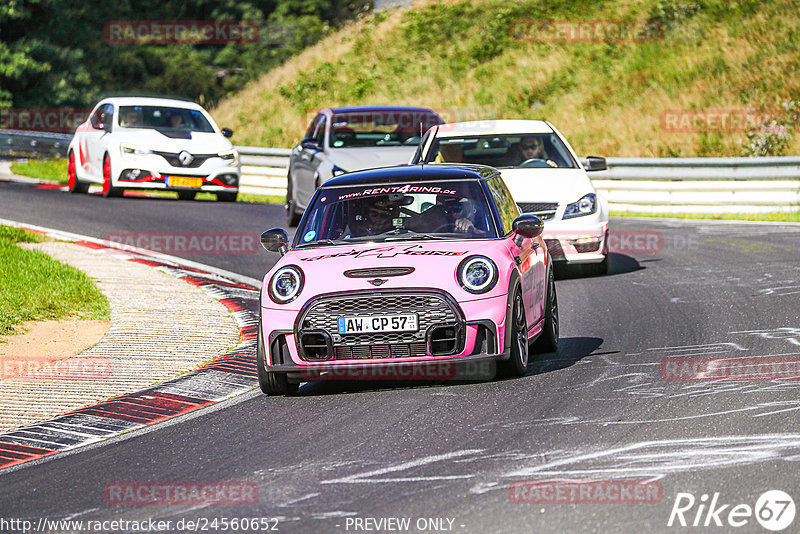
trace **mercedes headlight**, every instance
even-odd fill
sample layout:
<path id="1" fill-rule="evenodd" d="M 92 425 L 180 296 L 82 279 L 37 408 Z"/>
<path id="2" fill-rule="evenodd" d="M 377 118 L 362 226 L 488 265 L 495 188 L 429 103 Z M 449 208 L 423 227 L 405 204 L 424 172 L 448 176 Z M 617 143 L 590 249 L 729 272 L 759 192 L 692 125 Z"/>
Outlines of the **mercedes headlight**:
<path id="1" fill-rule="evenodd" d="M 597 210 L 597 201 L 596 194 L 592 193 L 589 193 L 576 202 L 567 205 L 564 214 L 562 218 L 565 219 L 588 215 L 595 213 Z"/>
<path id="2" fill-rule="evenodd" d="M 332 169 L 332 176 L 334 177 L 338 176 L 347 172 L 349 171 L 347 171 L 335 165 L 334 165 Z"/>
<path id="3" fill-rule="evenodd" d="M 153 154 L 151 150 L 130 145 L 120 145 L 121 152 L 122 156 L 140 156 Z"/>
<path id="4" fill-rule="evenodd" d="M 462 288 L 471 293 L 476 294 L 486 293 L 494 287 L 498 279 L 498 271 L 494 262 L 489 258 L 482 256 L 472 256 L 463 260 L 458 266 L 457 275 L 458 280 Z"/>
<path id="5" fill-rule="evenodd" d="M 217 155 L 222 159 L 229 162 L 228 163 L 229 166 L 237 166 L 239 162 L 239 155 L 238 151 L 234 150 L 228 150 L 230 151 L 221 152 Z"/>
<path id="6" fill-rule="evenodd" d="M 299 294 L 303 288 L 304 278 L 302 271 L 299 267 L 291 265 L 279 269 L 271 278 L 269 284 L 268 293 L 273 302 L 280 304 L 286 304 L 294 300 Z"/>

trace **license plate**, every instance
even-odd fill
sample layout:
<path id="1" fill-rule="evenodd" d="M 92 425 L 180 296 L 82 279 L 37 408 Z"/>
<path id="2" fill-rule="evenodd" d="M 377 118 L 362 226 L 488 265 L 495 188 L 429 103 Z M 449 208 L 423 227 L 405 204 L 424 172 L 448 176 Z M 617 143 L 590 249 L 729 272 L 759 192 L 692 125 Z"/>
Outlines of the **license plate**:
<path id="1" fill-rule="evenodd" d="M 200 188 L 203 183 L 203 179 L 198 177 L 172 176 L 167 176 L 167 185 L 171 187 L 183 187 Z"/>
<path id="2" fill-rule="evenodd" d="M 365 316 L 347 316 L 338 318 L 338 330 L 340 334 L 383 332 L 391 332 L 414 331 L 418 331 L 418 319 L 416 314 L 401 314 L 397 315 Z"/>

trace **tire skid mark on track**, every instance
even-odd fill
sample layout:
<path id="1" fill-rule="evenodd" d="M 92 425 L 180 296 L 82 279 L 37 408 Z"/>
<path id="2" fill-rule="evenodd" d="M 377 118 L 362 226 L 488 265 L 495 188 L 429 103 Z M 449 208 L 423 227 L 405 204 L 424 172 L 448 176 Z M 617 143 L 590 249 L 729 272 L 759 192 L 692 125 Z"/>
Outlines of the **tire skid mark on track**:
<path id="1" fill-rule="evenodd" d="M 248 284 L 229 280 L 218 274 L 164 259 L 154 259 L 143 254 L 92 241 L 76 241 L 76 244 L 122 256 L 127 260 L 147 265 L 182 279 L 200 288 L 223 304 L 233 315 L 239 327 L 241 341 L 238 346 L 195 371 L 140 391 L 126 394 L 70 412 L 47 421 L 25 427 L 0 435 L 0 469 L 6 468 L 108 439 L 112 437 L 197 410 L 251 390 L 257 386 L 255 352 L 258 316 L 258 289 Z"/>

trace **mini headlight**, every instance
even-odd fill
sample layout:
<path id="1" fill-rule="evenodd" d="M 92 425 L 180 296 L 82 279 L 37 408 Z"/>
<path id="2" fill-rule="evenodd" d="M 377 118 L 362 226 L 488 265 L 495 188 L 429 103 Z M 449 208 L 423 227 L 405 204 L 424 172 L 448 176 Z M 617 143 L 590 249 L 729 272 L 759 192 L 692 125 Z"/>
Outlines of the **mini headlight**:
<path id="1" fill-rule="evenodd" d="M 152 150 L 137 147 L 130 145 L 120 145 L 121 153 L 124 156 L 139 156 L 152 154 Z"/>
<path id="2" fill-rule="evenodd" d="M 270 297 L 275 303 L 282 304 L 286 304 L 294 300 L 299 294 L 303 288 L 304 278 L 302 271 L 299 267 L 289 265 L 279 269 L 270 279 L 268 291 Z"/>
<path id="3" fill-rule="evenodd" d="M 562 218 L 565 219 L 588 215 L 595 213 L 597 209 L 597 201 L 595 193 L 589 193 L 576 202 L 567 205 L 564 214 Z"/>
<path id="4" fill-rule="evenodd" d="M 228 161 L 229 166 L 234 166 L 238 165 L 239 161 L 239 156 L 238 151 L 234 150 L 231 150 L 223 152 L 217 154 L 222 159 Z"/>
<path id="5" fill-rule="evenodd" d="M 486 257 L 482 256 L 472 256 L 463 260 L 458 266 L 457 277 L 462 288 L 471 293 L 477 294 L 486 293 L 494 287 L 498 278 L 498 271 L 496 266 L 493 261 Z"/>

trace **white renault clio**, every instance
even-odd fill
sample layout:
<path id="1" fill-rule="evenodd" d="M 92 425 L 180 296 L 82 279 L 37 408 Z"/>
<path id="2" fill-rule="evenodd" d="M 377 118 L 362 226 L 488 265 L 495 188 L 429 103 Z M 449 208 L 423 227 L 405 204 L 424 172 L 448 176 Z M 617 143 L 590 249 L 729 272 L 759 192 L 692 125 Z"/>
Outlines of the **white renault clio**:
<path id="1" fill-rule="evenodd" d="M 234 133 L 228 129 L 220 130 L 208 113 L 199 105 L 185 101 L 159 98 L 120 97 L 105 99 L 98 103 L 86 121 L 78 127 L 68 149 L 68 187 L 72 193 L 86 193 L 90 184 L 101 184 L 104 197 L 121 196 L 125 189 L 176 190 L 180 199 L 193 199 L 198 191 L 215 193 L 219 201 L 236 201 L 241 173 L 238 154 L 228 139 Z"/>
<path id="2" fill-rule="evenodd" d="M 546 121 L 530 120 L 487 120 L 481 121 L 445 124 L 433 127 L 425 134 L 411 163 L 472 163 L 488 165 L 498 168 L 522 212 L 535 214 L 545 222 L 543 235 L 553 261 L 581 265 L 584 271 L 590 274 L 605 274 L 608 269 L 608 203 L 598 196 L 586 171 L 604 170 L 606 166 L 604 158 L 588 156 L 586 169 L 569 144 L 555 127 Z"/>

